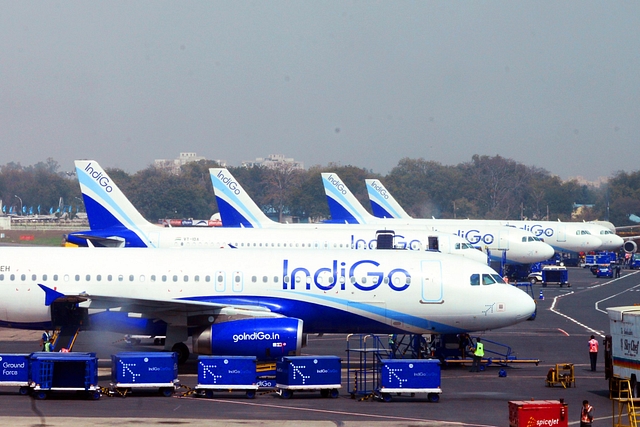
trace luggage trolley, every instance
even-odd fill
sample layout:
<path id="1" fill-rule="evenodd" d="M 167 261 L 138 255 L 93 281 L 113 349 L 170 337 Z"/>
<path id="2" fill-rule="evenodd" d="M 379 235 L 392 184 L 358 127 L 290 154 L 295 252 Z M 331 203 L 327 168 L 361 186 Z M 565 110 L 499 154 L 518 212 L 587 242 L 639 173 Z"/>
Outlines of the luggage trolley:
<path id="1" fill-rule="evenodd" d="M 136 390 L 143 390 L 158 389 L 161 395 L 168 397 L 172 396 L 179 385 L 178 374 L 178 355 L 174 352 L 123 352 L 111 356 L 112 361 L 111 372 L 111 391 L 124 397 L 129 393 Z"/>
<path id="2" fill-rule="evenodd" d="M 100 399 L 101 394 L 98 385 L 97 356 L 93 353 L 67 353 L 38 352 L 30 354 L 30 386 L 35 399 L 46 399 L 50 392 L 63 392 L 67 391 L 86 392 L 88 397 L 94 400 Z"/>
<path id="3" fill-rule="evenodd" d="M 29 393 L 29 370 L 30 364 L 29 360 L 30 354 L 0 354 L 0 364 L 2 365 L 2 369 L 0 377 L 0 386 L 19 387 L 19 395 L 25 395 Z"/>
<path id="4" fill-rule="evenodd" d="M 441 381 L 440 362 L 436 359 L 382 359 L 380 363 L 379 386 L 376 391 L 377 396 L 384 401 L 387 402 L 391 400 L 393 394 L 400 395 L 409 393 L 412 396 L 418 393 L 426 393 L 429 401 L 434 402 L 439 402 L 439 396 L 442 392 L 440 387 Z"/>
<path id="5" fill-rule="evenodd" d="M 277 362 L 276 375 L 276 390 L 282 398 L 287 399 L 291 397 L 295 391 L 320 391 L 321 396 L 335 398 L 339 397 L 339 390 L 341 387 L 341 359 L 336 356 L 291 356 L 289 357 L 284 357 Z"/>
<path id="6" fill-rule="evenodd" d="M 256 366 L 256 357 L 252 356 L 198 356 L 198 383 L 194 389 L 209 398 L 213 398 L 214 391 L 238 391 L 245 392 L 248 398 L 254 398 L 258 388 Z"/>

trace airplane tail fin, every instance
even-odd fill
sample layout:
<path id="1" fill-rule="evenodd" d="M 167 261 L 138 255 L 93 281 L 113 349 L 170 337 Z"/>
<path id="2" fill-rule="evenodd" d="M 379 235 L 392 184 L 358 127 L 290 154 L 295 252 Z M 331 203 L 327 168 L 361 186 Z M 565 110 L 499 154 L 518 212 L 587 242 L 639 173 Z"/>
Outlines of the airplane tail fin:
<path id="1" fill-rule="evenodd" d="M 226 168 L 210 168 L 209 171 L 223 227 L 267 228 L 280 225 L 268 217 L 251 198 L 233 176 Z"/>
<path id="2" fill-rule="evenodd" d="M 411 218 L 390 193 L 378 179 L 366 179 L 365 181 L 372 210 L 375 217 L 382 218 L 396 218 L 409 219 Z"/>
<path id="3" fill-rule="evenodd" d="M 366 224 L 372 222 L 373 217 L 360 203 L 338 176 L 336 173 L 322 173 L 322 180 L 329 207 L 333 221 L 344 221 L 348 223 L 359 224 Z"/>
<path id="4" fill-rule="evenodd" d="M 155 227 L 142 216 L 96 161 L 90 160 L 77 160 L 75 163 L 77 176 L 82 193 L 89 223 L 91 230 L 101 230 L 113 228 L 128 229 L 137 235 L 143 240 L 147 240 L 143 227 Z"/>

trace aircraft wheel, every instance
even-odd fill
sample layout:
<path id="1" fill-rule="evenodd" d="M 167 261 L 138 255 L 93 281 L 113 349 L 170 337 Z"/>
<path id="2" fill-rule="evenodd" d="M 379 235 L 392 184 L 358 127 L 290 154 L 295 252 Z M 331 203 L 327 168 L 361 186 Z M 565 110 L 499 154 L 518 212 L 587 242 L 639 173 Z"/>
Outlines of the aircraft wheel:
<path id="1" fill-rule="evenodd" d="M 181 342 L 174 344 L 172 348 L 172 351 L 177 353 L 178 358 L 178 362 L 179 364 L 183 364 L 188 360 L 190 352 L 186 344 L 185 344 Z"/>

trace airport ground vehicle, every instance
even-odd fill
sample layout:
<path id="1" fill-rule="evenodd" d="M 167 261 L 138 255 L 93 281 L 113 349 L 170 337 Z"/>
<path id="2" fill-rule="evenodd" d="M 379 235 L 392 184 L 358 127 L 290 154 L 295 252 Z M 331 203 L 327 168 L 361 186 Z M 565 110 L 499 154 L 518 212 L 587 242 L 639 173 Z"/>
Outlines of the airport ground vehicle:
<path id="1" fill-rule="evenodd" d="M 595 273 L 596 277 L 600 278 L 602 277 L 606 277 L 613 278 L 613 268 L 609 265 L 598 265 L 596 268 Z"/>
<path id="2" fill-rule="evenodd" d="M 620 307 L 612 307 L 607 309 L 610 325 L 610 334 L 605 337 L 604 345 L 605 365 L 605 378 L 609 380 L 610 391 L 618 390 L 617 384 L 622 378 L 630 381 L 631 389 L 636 396 L 640 395 L 640 390 L 638 386 L 640 378 L 640 306 L 622 306 Z"/>

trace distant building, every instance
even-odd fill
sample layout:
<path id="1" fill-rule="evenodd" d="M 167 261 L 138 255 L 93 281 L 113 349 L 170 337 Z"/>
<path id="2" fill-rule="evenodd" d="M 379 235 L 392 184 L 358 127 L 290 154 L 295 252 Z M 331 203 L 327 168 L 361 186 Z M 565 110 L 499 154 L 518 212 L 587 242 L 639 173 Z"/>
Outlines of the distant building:
<path id="1" fill-rule="evenodd" d="M 265 158 L 257 158 L 252 161 L 243 161 L 241 165 L 245 167 L 262 166 L 268 168 L 279 168 L 284 166 L 293 169 L 297 169 L 304 170 L 304 166 L 303 162 L 296 161 L 292 158 L 287 158 L 281 154 L 271 154 Z"/>
<path id="2" fill-rule="evenodd" d="M 158 159 L 154 160 L 154 167 L 161 169 L 166 170 L 174 174 L 179 174 L 181 166 L 191 162 L 196 162 L 202 160 L 207 160 L 204 156 L 199 156 L 194 152 L 184 152 L 179 154 L 179 157 L 175 159 Z M 213 160 L 223 167 L 226 167 L 226 160 Z"/>

